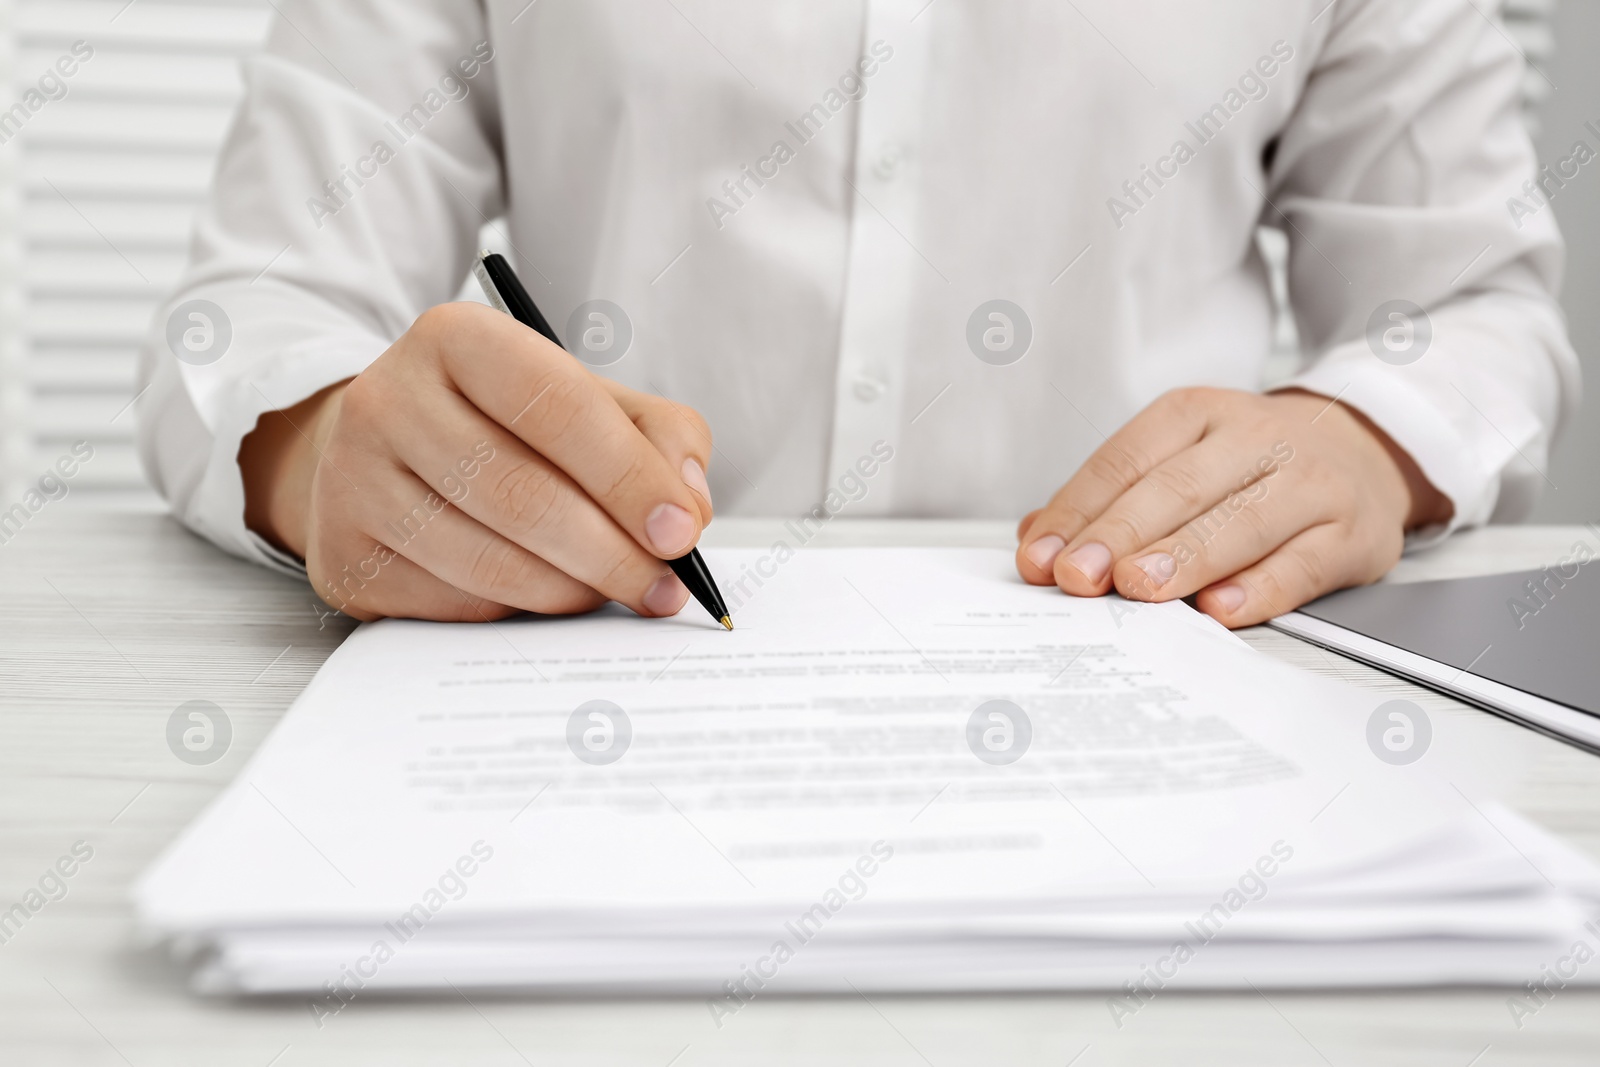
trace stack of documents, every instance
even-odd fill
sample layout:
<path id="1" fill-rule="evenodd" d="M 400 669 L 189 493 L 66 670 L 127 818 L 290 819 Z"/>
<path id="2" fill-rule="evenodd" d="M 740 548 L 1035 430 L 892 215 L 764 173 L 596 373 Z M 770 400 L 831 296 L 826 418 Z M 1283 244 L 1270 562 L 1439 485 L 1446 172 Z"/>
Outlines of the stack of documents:
<path id="1" fill-rule="evenodd" d="M 1418 759 L 1371 740 L 1379 699 L 1263 657 L 1186 606 L 1075 599 L 1019 582 L 1009 553 L 987 550 L 788 550 L 707 552 L 739 627 L 731 633 L 689 610 L 673 620 L 640 620 L 617 608 L 579 619 L 527 618 L 484 626 L 385 621 L 360 627 L 330 659 L 243 773 L 142 878 L 136 900 L 144 926 L 190 959 L 197 989 L 233 993 L 307 993 L 328 1014 L 364 990 L 486 987 L 542 991 L 664 991 L 704 995 L 719 1018 L 759 995 L 784 992 L 1097 988 L 1128 998 L 1129 1011 L 1160 988 L 1526 982 L 1582 939 L 1600 945 L 1600 870 L 1547 833 L 1470 788 L 1501 755 L 1474 751 L 1471 731 L 1435 723 Z"/>

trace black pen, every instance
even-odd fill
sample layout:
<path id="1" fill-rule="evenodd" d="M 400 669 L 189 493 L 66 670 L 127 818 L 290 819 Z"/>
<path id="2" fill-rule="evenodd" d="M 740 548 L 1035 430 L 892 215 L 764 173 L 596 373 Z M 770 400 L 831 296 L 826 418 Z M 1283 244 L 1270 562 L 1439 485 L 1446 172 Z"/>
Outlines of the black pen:
<path id="1" fill-rule="evenodd" d="M 565 347 L 537 307 L 505 257 L 497 253 L 483 251 L 473 271 L 491 304 L 534 330 L 559 347 Z M 697 549 L 692 549 L 686 555 L 666 562 L 702 606 L 728 630 L 734 629 L 729 612 L 707 566 Z"/>

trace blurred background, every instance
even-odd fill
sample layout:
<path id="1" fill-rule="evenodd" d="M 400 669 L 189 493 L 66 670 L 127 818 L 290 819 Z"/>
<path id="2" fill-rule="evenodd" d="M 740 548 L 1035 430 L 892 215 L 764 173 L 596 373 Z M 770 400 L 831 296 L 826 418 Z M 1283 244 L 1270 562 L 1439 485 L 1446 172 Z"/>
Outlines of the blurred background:
<path id="1" fill-rule="evenodd" d="M 192 216 L 206 189 L 218 149 L 242 88 L 238 62 L 260 46 L 273 12 L 271 0 L 0 0 L 0 78 L 10 87 L 0 103 L 0 511 L 80 438 L 92 442 L 96 456 L 72 482 L 73 495 L 108 502 L 160 506 L 141 473 L 134 447 L 135 356 L 140 340 L 183 265 Z M 1578 139 L 1600 152 L 1600 140 L 1584 123 L 1600 124 L 1600 67 L 1591 58 L 1600 42 L 1600 0 L 1504 0 L 1504 29 L 1532 63 L 1524 81 L 1525 112 L 1542 165 L 1567 156 Z M 1591 393 L 1600 388 L 1600 170 L 1586 166 L 1552 202 L 1570 247 L 1563 303 Z M 1563 433 L 1547 475 L 1557 489 L 1547 489 L 1532 521 L 1573 522 L 1600 520 L 1600 404 L 1590 404 Z M 36 112 L 7 112 L 81 39 L 94 51 Z M 1285 317 L 1278 333 L 1280 370 L 1297 358 L 1292 326 Z M 1277 235 L 1262 232 L 1269 259 L 1282 253 Z M 1494 0 L 1468 0 L 1489 13 Z"/>

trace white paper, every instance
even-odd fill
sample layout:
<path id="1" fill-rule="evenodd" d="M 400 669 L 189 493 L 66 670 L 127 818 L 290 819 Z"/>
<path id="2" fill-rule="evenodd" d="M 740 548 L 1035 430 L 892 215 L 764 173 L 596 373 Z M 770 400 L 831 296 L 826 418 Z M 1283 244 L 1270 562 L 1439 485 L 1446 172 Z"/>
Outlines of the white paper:
<path id="1" fill-rule="evenodd" d="M 1488 810 L 1453 786 L 1479 756 L 1440 737 L 1427 765 L 1389 766 L 1366 746 L 1371 700 L 1258 655 L 1185 606 L 1075 599 L 1019 582 L 1008 554 L 991 550 L 811 550 L 780 562 L 761 552 L 707 552 L 712 570 L 742 593 L 733 633 L 690 608 L 673 620 L 641 620 L 616 607 L 582 619 L 529 618 L 485 626 L 386 621 L 362 627 L 338 650 L 240 777 L 144 878 L 137 893 L 142 918 L 155 933 L 218 939 L 224 985 L 292 989 L 419 904 L 429 927 L 383 974 L 392 984 L 436 984 L 452 960 L 462 981 L 583 987 L 691 988 L 801 913 L 825 916 L 830 949 L 807 952 L 815 986 L 886 937 L 950 962 L 941 978 L 918 966 L 854 965 L 880 988 L 959 988 L 963 972 L 984 989 L 1026 973 L 1067 986 L 1074 967 L 999 950 L 1019 937 L 1121 939 L 1113 958 L 1156 944 L 1247 879 L 1262 895 L 1229 913 L 1230 937 L 1319 938 L 1318 927 L 1402 940 L 1497 923 L 1526 946 L 1571 929 L 1582 910 L 1487 827 Z M 987 763 L 968 741 L 972 713 L 998 699 L 1021 707 L 1033 737 L 1010 765 Z M 569 718 L 595 700 L 623 709 L 632 739 L 615 763 L 585 762 L 569 739 Z M 1538 915 L 1470 899 L 1448 902 L 1460 892 L 1550 897 Z M 971 957 L 978 944 L 995 974 L 979 979 Z M 472 874 L 440 879 L 464 860 Z"/>

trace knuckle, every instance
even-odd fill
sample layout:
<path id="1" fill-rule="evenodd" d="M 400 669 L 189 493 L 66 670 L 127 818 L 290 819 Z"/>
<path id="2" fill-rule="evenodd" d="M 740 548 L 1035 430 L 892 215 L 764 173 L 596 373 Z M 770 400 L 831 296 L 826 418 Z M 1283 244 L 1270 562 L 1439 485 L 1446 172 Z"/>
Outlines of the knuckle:
<path id="1" fill-rule="evenodd" d="M 532 462 L 522 462 L 510 468 L 491 488 L 490 504 L 516 530 L 528 530 L 546 528 L 558 522 L 564 509 L 563 502 L 565 495 L 559 479 L 551 472 Z"/>
<path id="2" fill-rule="evenodd" d="M 631 497 L 639 487 L 648 480 L 650 468 L 642 455 L 635 452 L 628 456 L 624 465 L 615 475 L 601 493 L 602 498 L 613 502 Z"/>
<path id="3" fill-rule="evenodd" d="M 1236 391 L 1210 386 L 1188 386 L 1174 389 L 1162 395 L 1157 401 L 1168 406 L 1174 415 L 1195 422 L 1206 422 L 1219 411 L 1231 409 L 1242 395 Z"/>
<path id="4" fill-rule="evenodd" d="M 497 597 L 502 592 L 526 589 L 534 576 L 529 556 L 510 543 L 499 539 L 489 539 L 478 551 L 468 565 L 468 580 L 472 588 Z"/>
<path id="5" fill-rule="evenodd" d="M 445 310 L 445 305 L 435 305 L 424 310 L 415 318 L 410 330 L 415 333 L 432 337 L 441 336 L 448 327 L 451 315 Z"/>
<path id="6" fill-rule="evenodd" d="M 1098 450 L 1085 462 L 1084 469 L 1091 478 L 1104 483 L 1121 486 L 1132 484 L 1141 477 L 1139 467 L 1131 457 L 1121 448 L 1111 447 Z"/>
<path id="7" fill-rule="evenodd" d="M 641 394 L 633 421 L 644 432 L 653 439 L 659 437 L 682 442 L 692 455 L 710 451 L 712 436 L 709 425 L 695 408 L 651 394 Z"/>
<path id="8" fill-rule="evenodd" d="M 1283 567 L 1277 562 L 1260 564 L 1241 575 L 1242 583 L 1247 590 L 1250 601 L 1260 601 L 1271 614 L 1291 610 L 1300 600 L 1294 597 Z"/>
<path id="9" fill-rule="evenodd" d="M 1064 536 L 1073 536 L 1091 524 L 1093 517 L 1073 503 L 1059 502 L 1032 514 L 1026 519 L 1028 531 L 1055 532 Z"/>
<path id="10" fill-rule="evenodd" d="M 1189 467 L 1179 464 L 1169 464 L 1155 469 L 1144 479 L 1158 489 L 1176 498 L 1182 505 L 1191 510 L 1198 510 L 1202 504 L 1207 503 L 1204 487 L 1196 471 Z"/>
<path id="11" fill-rule="evenodd" d="M 535 383 L 538 387 L 526 403 L 538 400 L 540 425 L 548 433 L 558 437 L 589 422 L 593 401 L 591 384 L 574 375 L 552 372 Z"/>
<path id="12" fill-rule="evenodd" d="M 338 424 L 362 426 L 374 423 L 387 411 L 392 410 L 390 391 L 384 376 L 370 369 L 354 377 L 342 390 L 338 403 Z"/>
<path id="13" fill-rule="evenodd" d="M 1212 390 L 1202 386 L 1188 386 L 1171 389 L 1158 397 L 1158 403 L 1183 411 L 1193 410 L 1207 406 Z"/>
<path id="14" fill-rule="evenodd" d="M 642 416 L 657 418 L 671 418 L 684 406 L 655 393 L 626 389 L 623 395 Z"/>
<path id="15" fill-rule="evenodd" d="M 1334 571 L 1333 563 L 1326 550 L 1311 544 L 1305 544 L 1286 554 L 1286 561 L 1293 581 L 1278 583 L 1291 587 L 1298 586 L 1301 595 L 1305 597 L 1314 596 L 1328 588 Z"/>
<path id="16" fill-rule="evenodd" d="M 678 413 L 690 426 L 695 432 L 709 444 L 712 440 L 712 434 L 709 424 L 697 410 L 687 405 L 675 403 L 674 406 Z"/>
<path id="17" fill-rule="evenodd" d="M 1266 538 L 1272 533 L 1273 521 L 1267 510 L 1254 504 L 1247 498 L 1240 498 L 1240 506 L 1236 509 L 1230 509 L 1230 514 L 1239 518 L 1247 531 L 1256 539 Z"/>
<path id="18" fill-rule="evenodd" d="M 433 306 L 423 311 L 414 321 L 412 330 L 430 339 L 442 339 L 452 337 L 465 323 L 465 319 L 471 314 L 473 305 L 453 302 Z"/>
<path id="19" fill-rule="evenodd" d="M 638 568 L 639 561 L 633 549 L 627 545 L 617 550 L 597 567 L 600 576 L 597 581 L 590 583 L 598 590 L 617 590 L 638 588 L 640 595 L 649 585 L 635 578 L 634 573 Z"/>
<path id="20" fill-rule="evenodd" d="M 1102 516 L 1095 525 L 1095 539 L 1107 545 L 1115 556 L 1120 552 L 1125 552 L 1144 545 L 1147 541 L 1145 532 L 1133 516 L 1120 512 L 1113 512 Z"/>

